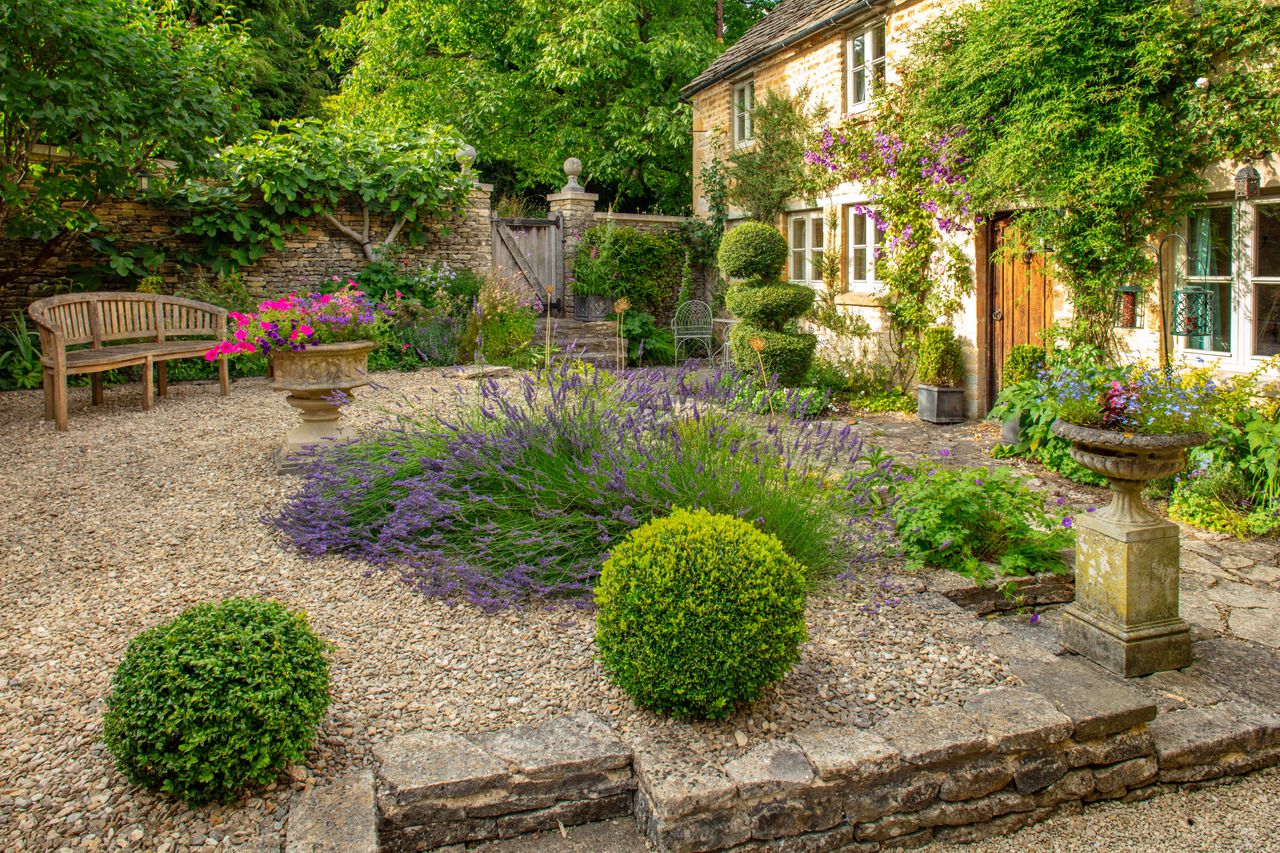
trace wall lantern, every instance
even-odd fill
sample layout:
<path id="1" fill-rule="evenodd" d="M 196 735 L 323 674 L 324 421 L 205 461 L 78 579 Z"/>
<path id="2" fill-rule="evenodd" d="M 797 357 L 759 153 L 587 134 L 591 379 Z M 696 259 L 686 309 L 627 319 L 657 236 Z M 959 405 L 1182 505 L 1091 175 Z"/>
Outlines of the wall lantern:
<path id="1" fill-rule="evenodd" d="M 150 188 L 150 175 L 145 165 L 141 165 L 134 170 L 133 174 L 137 182 L 137 188 L 139 192 L 144 194 L 148 192 Z"/>
<path id="2" fill-rule="evenodd" d="M 1257 169 L 1253 167 L 1251 160 L 1246 160 L 1244 165 L 1236 173 L 1234 181 L 1235 198 L 1242 201 L 1256 199 L 1260 194 L 1261 176 Z"/>
<path id="3" fill-rule="evenodd" d="M 1216 324 L 1214 291 L 1202 286 L 1191 285 L 1173 290 L 1173 326 L 1169 333 L 1182 337 L 1204 337 L 1213 334 Z"/>

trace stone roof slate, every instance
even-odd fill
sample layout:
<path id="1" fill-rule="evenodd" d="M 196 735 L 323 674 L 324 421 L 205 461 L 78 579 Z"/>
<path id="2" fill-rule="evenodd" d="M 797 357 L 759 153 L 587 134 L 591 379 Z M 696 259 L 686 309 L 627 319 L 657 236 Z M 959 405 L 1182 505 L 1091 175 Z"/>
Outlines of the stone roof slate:
<path id="1" fill-rule="evenodd" d="M 688 97 L 706 88 L 737 67 L 744 67 L 764 58 L 781 49 L 785 43 L 810 27 L 832 18 L 840 18 L 856 10 L 874 5 L 879 0 L 783 0 L 752 27 L 709 66 L 682 89 L 682 96 Z"/>

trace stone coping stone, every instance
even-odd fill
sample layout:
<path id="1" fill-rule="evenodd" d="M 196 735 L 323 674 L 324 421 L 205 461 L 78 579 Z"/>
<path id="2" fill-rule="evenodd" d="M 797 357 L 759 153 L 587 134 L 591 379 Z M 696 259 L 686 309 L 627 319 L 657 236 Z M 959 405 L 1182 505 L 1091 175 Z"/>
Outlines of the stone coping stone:
<path id="1" fill-rule="evenodd" d="M 997 751 L 1004 753 L 1037 750 L 1059 743 L 1071 737 L 1075 729 L 1073 721 L 1042 695 L 1026 687 L 1001 687 L 981 692 L 964 702 L 964 708 L 982 721 Z"/>
<path id="2" fill-rule="evenodd" d="M 1121 679 L 1094 666 L 1075 659 L 1062 658 L 1053 663 L 1034 662 L 1015 665 L 1014 672 L 1026 685 L 1049 700 L 1073 722 L 1075 741 L 1085 741 L 1108 736 L 1155 719 L 1157 711 L 1156 705 L 1136 690 L 1125 685 Z"/>
<path id="3" fill-rule="evenodd" d="M 969 711 L 954 705 L 934 705 L 892 715 L 875 726 L 872 730 L 900 751 L 903 762 L 919 767 L 946 763 L 988 751 L 993 747 L 984 725 Z"/>
<path id="4" fill-rule="evenodd" d="M 568 716 L 555 718 L 543 724 L 512 727 L 469 737 L 472 743 L 487 753 L 505 762 L 509 771 L 533 780 L 557 779 L 568 775 L 614 770 L 625 767 L 631 763 L 632 752 L 598 716 L 587 712 L 578 712 Z"/>
<path id="5" fill-rule="evenodd" d="M 378 853 L 379 845 L 373 769 L 367 768 L 338 778 L 299 793 L 290 807 L 285 848 L 285 853 Z"/>
<path id="6" fill-rule="evenodd" d="M 1160 715 L 1149 727 L 1162 771 L 1210 763 L 1223 756 L 1234 753 L 1247 753 L 1280 745 L 1280 712 L 1264 709 L 1242 700 L 1234 700 L 1203 708 L 1189 708 Z"/>
<path id="7" fill-rule="evenodd" d="M 440 798 L 461 796 L 506 783 L 511 775 L 506 763 L 487 752 L 462 735 L 450 733 L 429 733 L 423 732 L 404 735 L 374 747 L 374 754 L 379 766 L 379 777 L 384 787 L 384 796 L 401 803 L 427 797 Z"/>
<path id="8" fill-rule="evenodd" d="M 663 822 L 676 821 L 703 813 L 715 812 L 733 804 L 737 798 L 737 786 L 720 767 L 663 745 L 645 743 L 635 745 L 633 768 L 641 794 L 636 801 L 644 800 L 653 817 Z"/>
<path id="9" fill-rule="evenodd" d="M 819 725 L 804 729 L 793 735 L 794 740 L 804 752 L 819 777 L 826 781 L 845 781 L 855 784 L 868 784 L 889 778 L 898 771 L 902 763 L 902 757 L 898 749 L 873 732 L 851 726 L 835 726 Z"/>
<path id="10" fill-rule="evenodd" d="M 814 773 L 808 758 L 800 747 L 786 740 L 775 740 L 758 746 L 725 766 L 725 774 L 737 787 L 739 795 L 745 799 L 754 799 L 810 785 L 814 780 Z"/>

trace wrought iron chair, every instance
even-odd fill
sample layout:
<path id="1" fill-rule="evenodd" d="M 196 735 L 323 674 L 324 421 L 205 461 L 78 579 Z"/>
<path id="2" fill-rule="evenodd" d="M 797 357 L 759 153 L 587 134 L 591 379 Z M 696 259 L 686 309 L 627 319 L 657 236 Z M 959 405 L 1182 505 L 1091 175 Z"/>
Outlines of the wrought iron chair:
<path id="1" fill-rule="evenodd" d="M 705 356 L 709 358 L 712 356 L 712 312 L 708 303 L 698 300 L 690 300 L 678 306 L 675 312 L 672 323 L 676 360 L 679 361 L 682 343 L 698 343 L 702 346 Z"/>

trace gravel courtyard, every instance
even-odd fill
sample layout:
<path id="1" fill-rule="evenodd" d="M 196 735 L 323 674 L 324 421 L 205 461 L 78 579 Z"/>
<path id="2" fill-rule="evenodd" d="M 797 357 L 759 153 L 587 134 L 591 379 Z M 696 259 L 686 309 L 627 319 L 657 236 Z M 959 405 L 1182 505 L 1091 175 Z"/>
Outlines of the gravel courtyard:
<path id="1" fill-rule="evenodd" d="M 6 393 L 0 416 L 0 442 L 6 447 L 0 515 L 6 534 L 0 571 L 0 849 L 177 849 L 220 846 L 275 850 L 293 792 L 368 759 L 371 743 L 414 728 L 476 732 L 582 709 L 600 712 L 630 738 L 646 738 L 695 753 L 738 753 L 760 739 L 815 720 L 850 720 L 867 726 L 891 710 L 918 703 L 954 700 L 1008 677 L 1002 662 L 968 643 L 981 626 L 974 620 L 939 615 L 920 603 L 899 602 L 879 578 L 838 586 L 810 603 L 810 642 L 793 674 L 753 708 L 721 723 L 679 727 L 642 713 L 606 681 L 593 658 L 592 615 L 565 607 L 485 615 L 471 606 L 450 606 L 409 591 L 391 573 L 366 576 L 365 566 L 341 559 L 308 561 L 286 551 L 265 518 L 277 510 L 297 481 L 276 475 L 267 457 L 296 414 L 261 379 L 237 383 L 226 400 L 207 384 L 178 384 L 150 415 L 141 412 L 139 386 L 110 388 L 106 407 L 90 409 L 87 389 L 72 389 L 71 433 L 59 434 L 39 420 L 40 392 Z M 307 612 L 319 634 L 333 643 L 334 703 L 315 750 L 272 787 L 228 806 L 191 810 L 131 786 L 115 771 L 101 744 L 101 710 L 112 672 L 131 637 L 194 603 L 234 595 L 272 596 Z M 370 424 L 408 394 L 421 406 L 445 412 L 456 404 L 456 385 L 435 372 L 378 377 L 387 387 L 362 390 L 351 420 Z"/>

